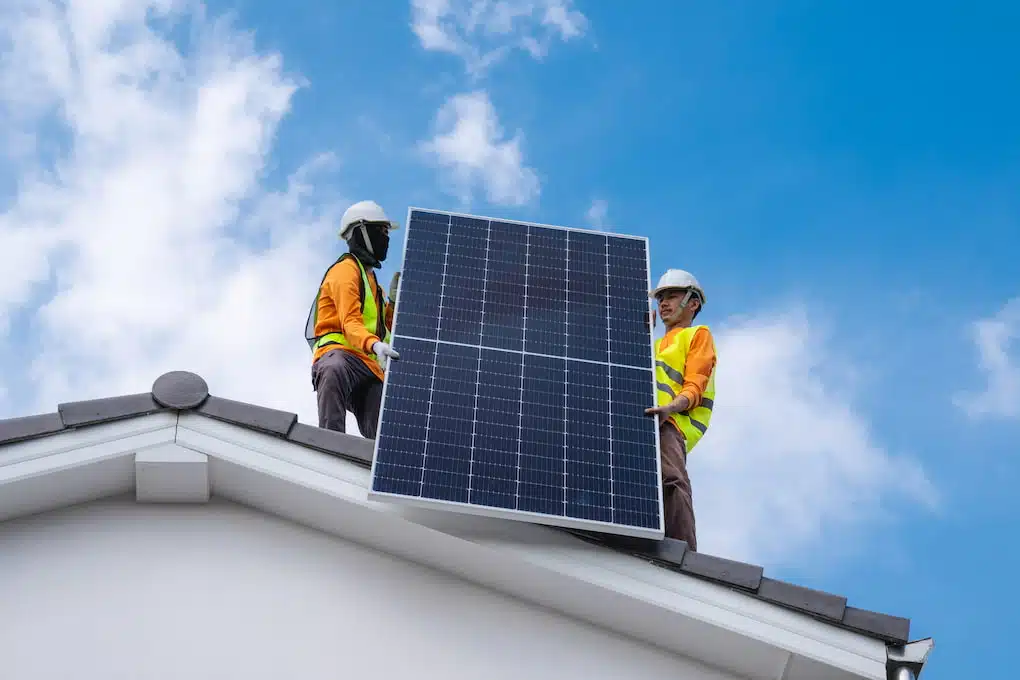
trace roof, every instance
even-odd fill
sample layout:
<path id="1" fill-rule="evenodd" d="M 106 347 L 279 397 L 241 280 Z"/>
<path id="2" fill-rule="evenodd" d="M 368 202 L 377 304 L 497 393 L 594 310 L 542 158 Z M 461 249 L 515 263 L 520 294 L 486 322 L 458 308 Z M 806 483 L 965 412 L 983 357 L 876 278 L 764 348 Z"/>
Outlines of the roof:
<path id="1" fill-rule="evenodd" d="M 300 423 L 296 414 L 210 395 L 206 381 L 196 374 L 184 371 L 175 371 L 159 376 L 150 392 L 59 404 L 55 412 L 0 420 L 0 447 L 127 419 L 163 412 L 190 413 L 257 432 L 368 468 L 371 463 L 373 446 L 370 440 Z M 765 576 L 762 567 L 689 550 L 684 542 L 668 538 L 661 541 L 628 538 L 548 527 L 638 558 L 664 569 L 711 582 L 769 604 L 810 616 L 818 621 L 896 647 L 904 646 L 909 640 L 910 619 L 849 606 L 845 596 L 810 589 Z M 0 448 L 0 465 L 5 452 Z"/>

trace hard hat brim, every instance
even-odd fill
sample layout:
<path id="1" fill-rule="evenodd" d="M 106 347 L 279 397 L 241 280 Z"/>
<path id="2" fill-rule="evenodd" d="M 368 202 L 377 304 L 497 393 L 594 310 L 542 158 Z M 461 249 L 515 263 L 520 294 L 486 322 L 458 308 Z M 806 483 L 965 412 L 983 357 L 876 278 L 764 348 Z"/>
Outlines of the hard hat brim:
<path id="1" fill-rule="evenodd" d="M 357 221 L 349 224 L 345 227 L 338 230 L 338 237 L 345 240 L 356 227 L 361 225 L 362 221 Z M 369 224 L 388 224 L 387 231 L 394 231 L 399 229 L 400 227 L 398 222 L 386 220 L 388 221 L 369 222 Z"/>
<path id="2" fill-rule="evenodd" d="M 661 293 L 668 290 L 684 290 L 684 288 L 680 286 L 662 286 L 651 290 L 648 297 L 654 299 Z"/>
<path id="3" fill-rule="evenodd" d="M 667 286 L 663 286 L 652 289 L 649 293 L 649 299 L 655 299 L 661 293 L 668 290 L 690 290 L 695 292 L 698 296 L 703 306 L 705 302 L 705 297 L 703 291 L 696 287 L 690 286 L 676 286 L 671 285 Z"/>

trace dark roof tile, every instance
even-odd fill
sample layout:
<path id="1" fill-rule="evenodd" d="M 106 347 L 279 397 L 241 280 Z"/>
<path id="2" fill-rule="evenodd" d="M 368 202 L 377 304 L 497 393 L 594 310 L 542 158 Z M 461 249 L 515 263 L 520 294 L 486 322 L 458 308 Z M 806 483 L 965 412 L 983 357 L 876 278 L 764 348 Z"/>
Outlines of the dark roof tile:
<path id="1" fill-rule="evenodd" d="M 290 441 L 334 455 L 371 465 L 374 447 L 372 442 L 364 438 L 320 428 L 300 423 L 296 423 L 287 436 Z"/>
<path id="2" fill-rule="evenodd" d="M 666 538 L 661 542 L 569 529 L 567 531 L 583 539 L 634 555 L 670 569 L 732 587 L 757 598 L 785 608 L 795 610 L 891 644 L 905 644 L 909 638 L 909 619 L 847 607 L 845 597 L 818 591 L 764 577 L 762 567 L 689 550 L 685 542 Z"/>
<path id="3" fill-rule="evenodd" d="M 842 621 L 846 607 L 847 598 L 769 578 L 762 578 L 756 594 L 761 598 L 781 605 L 836 622 Z"/>
<path id="4" fill-rule="evenodd" d="M 666 538 L 661 541 L 648 541 L 652 544 L 650 552 L 650 556 L 657 561 L 669 565 L 681 565 L 686 554 L 688 554 L 688 544 L 684 541 L 670 538 Z"/>
<path id="5" fill-rule="evenodd" d="M 848 606 L 845 611 L 842 621 L 844 626 L 864 634 L 872 636 L 893 644 L 904 644 L 909 640 L 910 620 L 906 618 L 884 614 Z"/>
<path id="6" fill-rule="evenodd" d="M 752 591 L 757 591 L 762 581 L 763 571 L 762 567 L 697 552 L 688 551 L 684 557 L 681 569 L 684 572 Z"/>
<path id="7" fill-rule="evenodd" d="M 153 398 L 151 393 L 141 393 L 115 397 L 65 403 L 58 405 L 58 412 L 65 427 L 76 427 L 101 423 L 124 418 L 150 414 L 164 409 Z"/>
<path id="8" fill-rule="evenodd" d="M 0 420 L 0 444 L 5 444 L 55 433 L 65 428 L 59 413 L 44 414 Z"/>
<path id="9" fill-rule="evenodd" d="M 373 441 L 298 423 L 296 414 L 209 395 L 205 381 L 194 373 L 172 372 L 159 377 L 149 393 L 61 404 L 56 413 L 0 420 L 0 445 L 53 434 L 67 428 L 79 427 L 166 410 L 192 410 L 205 416 L 280 437 L 299 445 L 344 458 L 365 467 L 371 466 Z M 654 563 L 668 569 L 733 587 L 764 601 L 808 614 L 832 624 L 895 645 L 905 645 L 909 639 L 910 619 L 849 607 L 843 597 L 764 577 L 762 567 L 690 551 L 685 542 L 671 539 L 656 541 L 567 529 L 571 534 Z"/>
<path id="10" fill-rule="evenodd" d="M 679 570 L 688 548 L 686 542 L 669 538 L 659 541 L 648 539 L 571 529 L 567 529 L 568 532 L 596 543 L 603 544 L 616 550 L 627 552 L 675 570 Z"/>
<path id="11" fill-rule="evenodd" d="M 213 396 L 209 396 L 195 411 L 209 417 L 258 430 L 286 437 L 297 420 L 296 414 Z"/>

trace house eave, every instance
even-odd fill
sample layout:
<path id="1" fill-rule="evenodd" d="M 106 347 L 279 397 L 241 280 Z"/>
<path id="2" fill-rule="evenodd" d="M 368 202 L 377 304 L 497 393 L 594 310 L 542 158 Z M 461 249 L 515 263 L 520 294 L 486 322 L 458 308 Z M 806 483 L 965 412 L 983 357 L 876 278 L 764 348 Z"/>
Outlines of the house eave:
<path id="1" fill-rule="evenodd" d="M 137 490 L 137 462 L 157 463 L 143 482 L 165 495 L 168 487 L 188 502 L 202 502 L 201 481 L 207 478 L 210 494 L 264 511 L 447 573 L 755 680 L 799 680 L 792 661 L 801 658 L 827 666 L 829 677 L 885 679 L 887 650 L 881 641 L 821 623 L 811 617 L 762 602 L 730 588 L 664 569 L 638 558 L 544 527 L 405 507 L 368 499 L 368 470 L 346 460 L 321 454 L 295 443 L 198 414 L 161 412 L 6 446 L 0 473 L 0 520 Z M 187 469 L 186 485 L 178 475 Z M 187 450 L 175 459 L 173 451 Z"/>

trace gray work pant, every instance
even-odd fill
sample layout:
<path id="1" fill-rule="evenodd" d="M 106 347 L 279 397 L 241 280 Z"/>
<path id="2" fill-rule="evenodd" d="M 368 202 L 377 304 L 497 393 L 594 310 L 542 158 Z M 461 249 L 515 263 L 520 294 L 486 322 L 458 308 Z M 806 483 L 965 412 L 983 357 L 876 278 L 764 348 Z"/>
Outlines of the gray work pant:
<path id="1" fill-rule="evenodd" d="M 373 372 L 357 357 L 347 351 L 336 349 L 323 354 L 312 366 L 312 384 L 317 396 L 319 427 L 345 433 L 346 411 L 354 412 L 362 436 L 374 440 L 377 430 L 383 384 Z"/>

